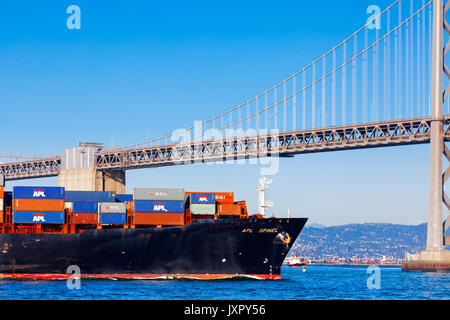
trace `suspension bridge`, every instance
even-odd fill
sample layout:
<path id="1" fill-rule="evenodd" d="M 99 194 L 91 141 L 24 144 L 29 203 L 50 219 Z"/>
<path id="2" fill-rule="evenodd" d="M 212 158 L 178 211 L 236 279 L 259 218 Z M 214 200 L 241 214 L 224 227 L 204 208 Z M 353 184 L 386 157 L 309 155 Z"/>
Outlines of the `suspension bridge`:
<path id="1" fill-rule="evenodd" d="M 450 1 L 444 4 L 442 0 L 396 0 L 386 8 L 375 14 L 359 29 L 318 58 L 268 89 L 242 103 L 215 116 L 183 129 L 174 130 L 171 134 L 120 148 L 97 148 L 94 144 L 66 150 L 60 155 L 52 157 L 37 157 L 0 153 L 0 175 L 7 181 L 54 176 L 58 176 L 59 184 L 69 189 L 124 191 L 126 170 L 265 157 L 291 157 L 304 153 L 323 152 L 429 143 L 431 160 L 427 248 L 416 260 L 404 266 L 409 270 L 440 270 L 444 264 L 450 270 L 450 258 L 444 234 L 450 224 L 449 218 L 443 220 L 443 205 L 450 210 L 450 201 L 445 194 L 443 186 L 450 176 L 450 170 L 443 171 L 442 157 L 450 158 L 450 152 L 444 144 L 450 139 L 450 75 L 445 59 L 450 47 L 450 26 L 444 18 L 450 7 Z"/>

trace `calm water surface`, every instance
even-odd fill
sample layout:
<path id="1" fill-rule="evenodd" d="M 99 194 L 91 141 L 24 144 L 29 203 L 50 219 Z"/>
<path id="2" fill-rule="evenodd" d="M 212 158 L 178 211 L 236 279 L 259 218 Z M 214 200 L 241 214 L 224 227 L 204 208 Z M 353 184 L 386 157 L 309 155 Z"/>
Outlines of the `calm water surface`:
<path id="1" fill-rule="evenodd" d="M 327 299 L 338 300 L 355 299 L 362 300 L 373 299 L 382 300 L 386 299 L 393 300 L 427 299 L 440 300 L 450 300 L 450 274 L 420 273 L 403 273 L 400 267 L 380 267 L 379 289 L 368 289 L 377 283 L 371 280 L 372 273 L 367 273 L 367 267 L 353 267 L 309 266 L 305 273 L 301 269 L 284 267 L 282 274 L 284 280 L 276 281 L 240 280 L 216 281 L 191 281 L 173 280 L 141 281 L 93 280 L 81 280 L 81 290 L 69 290 L 65 281 L 0 281 L 0 299 L 5 300 L 13 299 L 18 300 L 36 299 L 53 300 L 57 299 L 114 300 L 134 299 L 139 300 L 281 300 L 306 300 Z"/>

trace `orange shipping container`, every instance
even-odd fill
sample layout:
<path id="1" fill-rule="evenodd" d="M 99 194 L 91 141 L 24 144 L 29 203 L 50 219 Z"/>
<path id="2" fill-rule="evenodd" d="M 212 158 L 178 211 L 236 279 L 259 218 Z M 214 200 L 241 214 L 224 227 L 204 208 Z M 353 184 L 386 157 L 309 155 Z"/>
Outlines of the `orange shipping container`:
<path id="1" fill-rule="evenodd" d="M 98 214 L 96 213 L 74 213 L 72 217 L 72 223 L 77 224 L 98 224 Z"/>
<path id="2" fill-rule="evenodd" d="M 215 193 L 216 197 L 216 202 L 219 203 L 234 203 L 234 193 L 226 193 L 220 192 L 222 193 Z"/>
<path id="3" fill-rule="evenodd" d="M 13 204 L 13 210 L 16 211 L 56 211 L 60 212 L 65 210 L 65 199 L 14 199 Z"/>
<path id="4" fill-rule="evenodd" d="M 134 213 L 134 225 L 159 225 L 172 226 L 176 226 L 185 225 L 184 220 L 185 216 L 184 213 Z"/>
<path id="5" fill-rule="evenodd" d="M 225 203 L 223 204 L 219 204 L 218 207 L 218 214 L 221 215 L 241 215 L 241 206 L 239 205 Z"/>

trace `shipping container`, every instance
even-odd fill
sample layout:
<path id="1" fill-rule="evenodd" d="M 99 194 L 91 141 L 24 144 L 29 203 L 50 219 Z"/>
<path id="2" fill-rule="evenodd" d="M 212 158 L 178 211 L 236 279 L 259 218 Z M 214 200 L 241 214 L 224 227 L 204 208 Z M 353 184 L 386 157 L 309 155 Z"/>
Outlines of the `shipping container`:
<path id="1" fill-rule="evenodd" d="M 65 203 L 64 199 L 14 199 L 13 204 L 13 210 L 16 211 L 64 211 L 65 207 Z"/>
<path id="2" fill-rule="evenodd" d="M 175 226 L 179 226 L 184 225 L 185 221 L 185 217 L 184 213 L 134 213 L 134 225 L 148 225 Z"/>
<path id="3" fill-rule="evenodd" d="M 225 192 L 227 193 L 221 192 L 219 193 L 215 193 L 216 202 L 219 203 L 234 203 L 234 193 L 230 192 Z"/>
<path id="4" fill-rule="evenodd" d="M 214 204 L 191 204 L 190 207 L 191 214 L 208 215 L 215 215 L 216 213 L 216 205 Z"/>
<path id="5" fill-rule="evenodd" d="M 154 213 L 167 212 L 180 213 L 184 213 L 185 205 L 184 201 L 156 201 L 134 200 L 134 212 Z"/>
<path id="6" fill-rule="evenodd" d="M 116 202 L 132 202 L 133 200 L 133 195 L 131 194 L 116 194 Z"/>
<path id="7" fill-rule="evenodd" d="M 126 213 L 126 203 L 120 203 L 116 202 L 114 203 L 108 202 L 102 202 L 104 203 L 99 203 L 99 212 L 102 213 Z"/>
<path id="8" fill-rule="evenodd" d="M 167 189 L 145 188 L 134 188 L 133 195 L 134 200 L 161 200 L 180 201 L 184 201 L 185 195 L 184 189 Z"/>
<path id="9" fill-rule="evenodd" d="M 104 214 L 100 214 L 100 223 L 102 224 L 111 225 L 115 224 L 116 225 L 121 225 L 126 224 L 126 214 L 124 214 L 118 213 L 120 214 L 114 213 L 102 213 Z"/>
<path id="10" fill-rule="evenodd" d="M 98 213 L 74 213 L 72 217 L 72 222 L 75 224 L 98 224 Z"/>
<path id="11" fill-rule="evenodd" d="M 63 224 L 65 221 L 65 212 L 52 212 L 20 211 L 15 211 L 13 214 L 13 223 L 22 223 L 45 224 Z"/>
<path id="12" fill-rule="evenodd" d="M 232 192 L 202 192 L 202 194 L 214 194 L 215 196 L 215 201 L 218 203 L 234 203 L 234 193 Z M 186 199 L 189 203 L 190 201 L 190 195 L 193 194 L 198 193 L 200 192 L 186 192 Z"/>
<path id="13" fill-rule="evenodd" d="M 65 187 L 30 187 L 14 186 L 13 189 L 13 198 L 16 199 L 65 199 Z"/>
<path id="14" fill-rule="evenodd" d="M 193 204 L 215 204 L 215 194 L 213 193 L 191 193 L 190 196 L 190 203 Z"/>
<path id="15" fill-rule="evenodd" d="M 65 201 L 70 202 L 115 202 L 116 200 L 116 196 L 114 192 L 100 191 L 66 191 Z"/>
<path id="16" fill-rule="evenodd" d="M 72 212 L 77 213 L 98 213 L 99 211 L 98 203 L 96 202 L 73 202 L 72 211 Z"/>
<path id="17" fill-rule="evenodd" d="M 243 208 L 239 205 L 233 204 L 224 203 L 222 204 L 218 204 L 217 209 L 218 209 L 217 212 L 219 215 L 241 215 L 242 209 Z"/>

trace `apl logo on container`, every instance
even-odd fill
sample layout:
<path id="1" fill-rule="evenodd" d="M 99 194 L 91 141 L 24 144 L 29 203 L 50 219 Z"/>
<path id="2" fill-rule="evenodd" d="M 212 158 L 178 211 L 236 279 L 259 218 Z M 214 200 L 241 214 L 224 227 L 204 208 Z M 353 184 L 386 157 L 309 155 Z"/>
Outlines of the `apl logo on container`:
<path id="1" fill-rule="evenodd" d="M 156 212 L 161 211 L 167 212 L 169 211 L 165 209 L 165 203 L 155 203 L 154 206 L 154 211 L 158 211 Z"/>
<path id="2" fill-rule="evenodd" d="M 199 202 L 208 202 L 208 197 L 206 196 L 199 196 Z"/>
<path id="3" fill-rule="evenodd" d="M 45 193 L 45 189 L 33 189 L 34 193 L 33 191 L 33 198 L 37 198 L 41 197 L 44 198 L 46 197 Z"/>
<path id="4" fill-rule="evenodd" d="M 44 214 L 32 214 L 34 215 L 33 218 L 33 222 L 46 222 Z"/>

